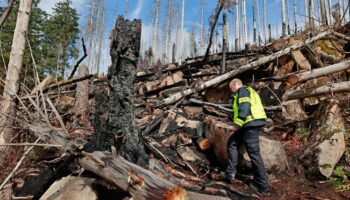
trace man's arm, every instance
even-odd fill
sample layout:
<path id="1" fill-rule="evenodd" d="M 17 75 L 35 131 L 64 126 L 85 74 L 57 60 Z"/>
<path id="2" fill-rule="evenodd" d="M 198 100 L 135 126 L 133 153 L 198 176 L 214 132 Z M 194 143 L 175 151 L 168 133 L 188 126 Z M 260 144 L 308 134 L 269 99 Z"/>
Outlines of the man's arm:
<path id="1" fill-rule="evenodd" d="M 244 87 L 241 87 L 238 91 L 238 123 L 235 123 L 236 128 L 240 128 L 242 127 L 245 120 L 246 120 L 247 116 L 251 115 L 250 106 L 251 108 L 251 103 L 250 95 L 249 91 Z"/>

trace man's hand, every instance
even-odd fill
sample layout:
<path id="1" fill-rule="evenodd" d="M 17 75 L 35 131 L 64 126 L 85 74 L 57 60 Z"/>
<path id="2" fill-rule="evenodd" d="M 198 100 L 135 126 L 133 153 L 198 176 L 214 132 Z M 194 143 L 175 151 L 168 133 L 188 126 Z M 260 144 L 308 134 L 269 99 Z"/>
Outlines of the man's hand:
<path id="1" fill-rule="evenodd" d="M 233 132 L 237 132 L 238 130 L 238 129 L 235 125 L 233 128 Z"/>

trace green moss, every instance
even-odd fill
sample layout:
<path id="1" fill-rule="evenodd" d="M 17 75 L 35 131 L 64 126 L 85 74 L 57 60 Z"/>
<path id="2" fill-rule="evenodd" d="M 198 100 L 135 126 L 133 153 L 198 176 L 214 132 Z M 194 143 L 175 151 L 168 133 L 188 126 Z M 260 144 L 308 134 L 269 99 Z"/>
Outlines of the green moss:
<path id="1" fill-rule="evenodd" d="M 324 40 L 318 40 L 316 43 L 316 45 L 320 47 L 322 51 L 337 58 L 339 58 L 341 55 L 339 51 L 335 48 L 331 41 L 327 39 L 322 39 Z M 337 41 L 332 41 L 335 42 Z"/>
<path id="2" fill-rule="evenodd" d="M 332 168 L 332 165 L 328 163 L 325 164 L 320 165 L 320 167 L 324 169 L 328 168 Z"/>
<path id="3" fill-rule="evenodd" d="M 331 184 L 335 189 L 345 191 L 350 190 L 350 184 L 348 179 L 349 173 L 341 166 L 337 166 L 333 172 L 330 181 Z"/>
<path id="4" fill-rule="evenodd" d="M 310 136 L 310 133 L 308 129 L 306 128 L 299 127 L 301 128 L 297 128 L 295 132 L 295 134 L 296 134 L 298 138 L 302 139 L 306 138 Z"/>

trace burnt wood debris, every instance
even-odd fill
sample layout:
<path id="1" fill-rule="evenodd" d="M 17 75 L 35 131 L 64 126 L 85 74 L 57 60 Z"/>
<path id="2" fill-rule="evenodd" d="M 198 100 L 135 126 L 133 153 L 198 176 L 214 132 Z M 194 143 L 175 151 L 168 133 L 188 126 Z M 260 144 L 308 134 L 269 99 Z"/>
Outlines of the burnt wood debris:
<path id="1" fill-rule="evenodd" d="M 232 119 L 232 98 L 228 84 L 234 78 L 239 78 L 259 93 L 268 116 L 267 124 L 259 138 L 262 157 L 268 173 L 274 177 L 275 182 L 271 182 L 271 199 L 276 199 L 284 194 L 276 186 L 282 176 L 294 177 L 301 176 L 309 180 L 328 180 L 340 162 L 348 163 L 348 145 L 350 114 L 350 62 L 349 58 L 350 40 L 350 23 L 339 23 L 333 26 L 328 26 L 325 0 L 321 2 L 322 26 L 316 29 L 314 19 L 307 19 L 311 27 L 292 36 L 287 29 L 289 25 L 283 17 L 283 37 L 273 41 L 265 28 L 269 27 L 264 23 L 264 37 L 270 39 L 269 43 L 258 45 L 243 44 L 247 47 L 231 53 L 225 45 L 222 53 L 211 53 L 212 36 L 204 55 L 185 59 L 181 63 L 155 64 L 146 69 L 138 66 L 139 61 L 142 27 L 141 20 L 130 20 L 118 17 L 110 37 L 110 47 L 111 63 L 106 76 L 89 74 L 88 66 L 79 63 L 87 56 L 83 39 L 84 55 L 74 67 L 74 71 L 67 80 L 57 81 L 53 75 L 46 76 L 30 92 L 18 94 L 10 90 L 10 96 L 19 105 L 6 112 L 1 112 L 3 119 L 11 121 L 11 127 L 18 126 L 23 137 L 18 141 L 12 141 L 7 131 L 5 141 L 0 144 L 0 150 L 5 152 L 16 148 L 24 152 L 0 183 L 0 199 L 110 199 L 114 196 L 118 199 L 247 199 L 264 197 L 248 188 L 246 184 L 250 179 L 250 161 L 245 148 L 239 152 L 239 176 L 236 182 L 226 183 L 218 173 L 227 165 L 227 142 L 234 130 Z M 213 32 L 221 11 L 227 9 L 223 3 L 218 3 L 211 30 Z M 2 155 L 1 164 L 9 160 Z M 306 192 L 297 195 L 307 198 Z M 167 44 L 168 52 L 173 45 Z"/>

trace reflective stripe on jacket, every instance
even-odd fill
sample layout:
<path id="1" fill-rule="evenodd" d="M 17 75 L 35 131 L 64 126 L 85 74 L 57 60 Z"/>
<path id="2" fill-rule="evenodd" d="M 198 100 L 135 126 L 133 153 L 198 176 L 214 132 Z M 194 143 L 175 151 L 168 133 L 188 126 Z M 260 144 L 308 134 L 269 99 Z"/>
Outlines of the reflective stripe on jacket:
<path id="1" fill-rule="evenodd" d="M 256 91 L 250 87 L 246 86 L 243 87 L 249 91 L 249 98 L 248 96 L 244 97 L 239 97 L 238 93 L 237 92 L 234 96 L 234 100 L 233 107 L 234 113 L 233 120 L 235 124 L 241 127 L 249 122 L 256 120 L 263 119 L 267 119 L 267 117 L 263 106 L 260 97 Z M 245 119 L 241 119 L 239 116 L 239 112 L 240 112 L 239 108 L 239 104 L 243 104 L 244 103 L 249 103 L 250 105 L 250 113 Z"/>

